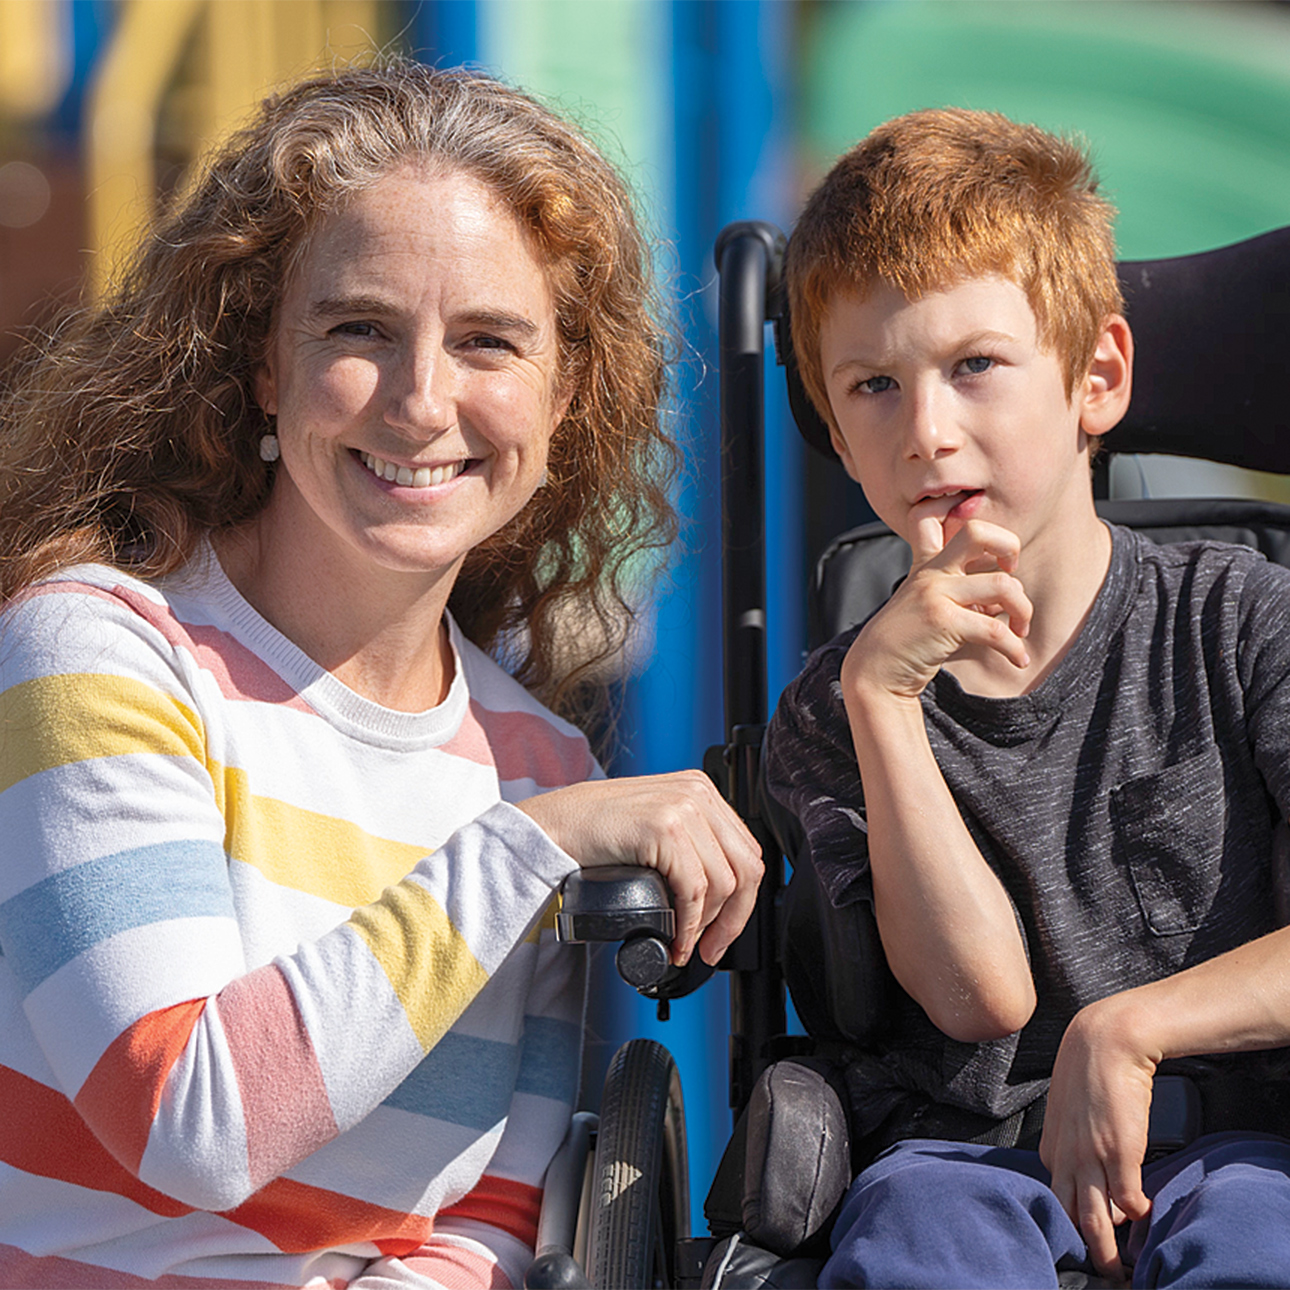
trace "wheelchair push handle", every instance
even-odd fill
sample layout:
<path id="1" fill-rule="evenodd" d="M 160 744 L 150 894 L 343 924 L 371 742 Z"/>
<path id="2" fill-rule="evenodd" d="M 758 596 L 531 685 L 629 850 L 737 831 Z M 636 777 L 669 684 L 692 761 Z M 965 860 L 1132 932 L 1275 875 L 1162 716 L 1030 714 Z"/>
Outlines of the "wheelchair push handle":
<path id="1" fill-rule="evenodd" d="M 683 968 L 672 965 L 669 946 L 676 933 L 675 915 L 666 881 L 654 870 L 634 866 L 613 866 L 577 871 L 562 883 L 556 922 L 557 941 L 568 943 L 621 942 L 615 959 L 620 976 L 646 997 L 662 1000 L 684 996 L 700 986 L 713 971 L 695 954 Z"/>

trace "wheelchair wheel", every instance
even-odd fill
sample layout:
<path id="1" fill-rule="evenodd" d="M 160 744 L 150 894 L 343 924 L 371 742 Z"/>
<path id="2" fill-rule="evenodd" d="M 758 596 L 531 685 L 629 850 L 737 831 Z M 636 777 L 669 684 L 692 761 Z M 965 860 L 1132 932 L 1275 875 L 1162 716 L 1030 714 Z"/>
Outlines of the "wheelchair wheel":
<path id="1" fill-rule="evenodd" d="M 610 1064 L 602 1100 L 592 1187 L 592 1210 L 585 1266 L 591 1285 L 609 1290 L 647 1290 L 674 1285 L 676 1241 L 689 1235 L 688 1167 L 684 1115 L 679 1076 L 670 1052 L 652 1040 L 638 1039 L 623 1045 Z"/>

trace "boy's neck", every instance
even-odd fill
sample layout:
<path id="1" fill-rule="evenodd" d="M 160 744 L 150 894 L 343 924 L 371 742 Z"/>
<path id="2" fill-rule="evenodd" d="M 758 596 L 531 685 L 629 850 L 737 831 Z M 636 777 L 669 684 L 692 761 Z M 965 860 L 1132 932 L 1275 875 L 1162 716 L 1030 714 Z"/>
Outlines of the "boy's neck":
<path id="1" fill-rule="evenodd" d="M 1017 574 L 1034 608 L 1027 644 L 1030 662 L 1026 669 L 1017 669 L 992 650 L 953 661 L 945 666 L 966 692 L 991 697 L 1014 697 L 1035 691 L 1056 668 L 1080 634 L 1110 568 L 1112 541 L 1108 528 L 1097 516 L 1090 499 L 1086 514 L 1081 515 L 1073 526 L 1052 531 L 1056 540 L 1032 543 L 1023 551 Z"/>

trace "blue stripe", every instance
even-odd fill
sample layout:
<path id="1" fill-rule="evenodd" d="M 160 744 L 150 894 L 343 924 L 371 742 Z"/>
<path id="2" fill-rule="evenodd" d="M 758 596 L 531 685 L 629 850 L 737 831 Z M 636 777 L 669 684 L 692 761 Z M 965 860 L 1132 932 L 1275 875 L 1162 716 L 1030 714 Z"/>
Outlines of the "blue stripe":
<path id="1" fill-rule="evenodd" d="M 0 904 L 0 946 L 24 993 L 28 993 L 57 970 L 93 946 L 121 932 L 153 923 L 189 917 L 236 917 L 227 878 L 227 859 L 221 846 L 210 842 L 180 841 L 129 850 L 91 861 L 49 876 Z"/>
<path id="2" fill-rule="evenodd" d="M 519 1048 L 515 1045 L 448 1032 L 411 1073 L 386 1099 L 384 1104 L 483 1132 L 494 1127 L 508 1114 L 519 1063 Z"/>
<path id="3" fill-rule="evenodd" d="M 576 1098 L 581 1062 L 581 1029 L 570 1023 L 552 1018 L 529 1016 L 525 1020 L 525 1032 L 521 1048 L 520 1068 L 516 1083 L 516 1091 L 571 1103 Z"/>

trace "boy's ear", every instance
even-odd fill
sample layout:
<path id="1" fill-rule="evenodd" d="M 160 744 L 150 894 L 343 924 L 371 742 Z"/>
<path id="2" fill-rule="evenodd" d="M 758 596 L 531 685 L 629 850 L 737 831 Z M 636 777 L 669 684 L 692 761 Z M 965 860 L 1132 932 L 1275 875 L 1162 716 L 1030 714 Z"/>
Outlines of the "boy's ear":
<path id="1" fill-rule="evenodd" d="M 1104 323 L 1089 370 L 1077 392 L 1080 402 L 1080 427 L 1087 435 L 1100 436 L 1111 430 L 1127 412 L 1132 391 L 1133 339 L 1127 320 L 1120 315 L 1111 315 Z"/>

